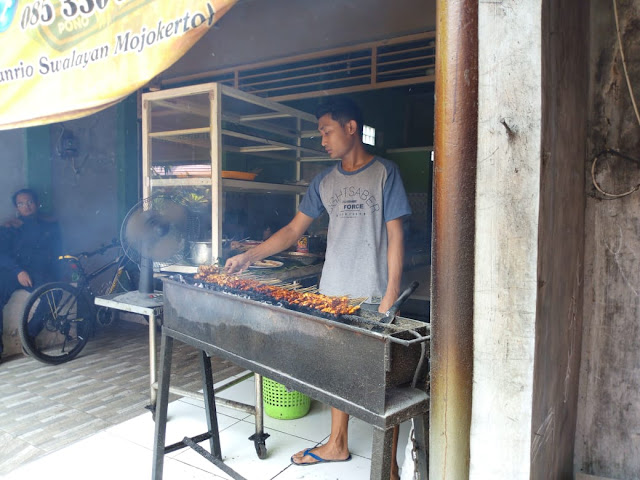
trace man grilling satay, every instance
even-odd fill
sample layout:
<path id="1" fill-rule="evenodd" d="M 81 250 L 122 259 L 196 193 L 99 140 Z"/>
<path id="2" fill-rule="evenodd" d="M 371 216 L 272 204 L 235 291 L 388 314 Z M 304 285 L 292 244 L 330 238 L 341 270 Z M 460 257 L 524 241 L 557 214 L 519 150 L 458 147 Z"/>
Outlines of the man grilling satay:
<path id="1" fill-rule="evenodd" d="M 325 210 L 329 213 L 327 248 L 319 289 L 322 294 L 333 296 L 347 295 L 356 298 L 368 298 L 363 306 L 385 313 L 399 296 L 404 252 L 403 239 L 403 218 L 411 213 L 398 168 L 394 163 L 380 157 L 369 154 L 362 143 L 362 113 L 355 103 L 347 99 L 337 99 L 319 106 L 317 111 L 318 129 L 322 136 L 322 144 L 332 159 L 340 159 L 341 162 L 323 171 L 313 179 L 295 217 L 288 224 L 255 248 L 228 259 L 225 268 L 228 274 L 244 270 L 252 263 L 279 252 L 293 245 L 307 230 L 313 221 Z M 331 434 L 327 443 L 318 447 L 306 449 L 293 455 L 290 461 L 295 465 L 313 465 L 319 463 L 346 461 L 351 459 L 348 447 L 348 414 L 332 407 Z M 398 479 L 398 468 L 395 458 L 397 432 L 395 428 L 391 478 Z"/>

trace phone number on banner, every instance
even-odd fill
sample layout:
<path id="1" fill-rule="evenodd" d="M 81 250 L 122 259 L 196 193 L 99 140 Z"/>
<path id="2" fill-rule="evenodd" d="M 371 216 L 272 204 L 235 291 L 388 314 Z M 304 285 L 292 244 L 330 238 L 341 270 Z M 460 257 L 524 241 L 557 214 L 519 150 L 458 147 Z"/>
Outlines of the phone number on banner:
<path id="1" fill-rule="evenodd" d="M 23 7 L 20 23 L 22 30 L 49 25 L 55 21 L 56 15 L 56 11 L 50 0 L 37 0 Z M 107 8 L 110 0 L 62 0 L 60 3 L 60 13 L 65 20 L 69 21 L 79 16 L 84 17 L 88 17 L 96 13 L 101 12 Z M 128 0 L 111 0 L 118 4 L 124 3 Z"/>

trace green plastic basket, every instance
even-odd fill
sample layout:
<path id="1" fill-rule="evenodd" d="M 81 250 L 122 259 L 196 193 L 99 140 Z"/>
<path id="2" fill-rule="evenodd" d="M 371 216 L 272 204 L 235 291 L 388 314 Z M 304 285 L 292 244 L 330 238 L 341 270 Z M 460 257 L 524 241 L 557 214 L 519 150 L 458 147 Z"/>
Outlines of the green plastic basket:
<path id="1" fill-rule="evenodd" d="M 311 400 L 310 397 L 296 391 L 288 391 L 284 385 L 269 379 L 263 377 L 263 399 L 264 411 L 268 416 L 278 419 L 296 419 L 304 416 L 309 412 Z"/>

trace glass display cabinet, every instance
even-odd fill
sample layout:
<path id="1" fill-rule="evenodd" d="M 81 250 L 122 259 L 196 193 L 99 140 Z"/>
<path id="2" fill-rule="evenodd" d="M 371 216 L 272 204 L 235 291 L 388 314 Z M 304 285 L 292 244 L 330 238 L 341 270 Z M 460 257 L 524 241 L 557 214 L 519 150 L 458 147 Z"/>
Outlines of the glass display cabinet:
<path id="1" fill-rule="evenodd" d="M 146 93 L 142 94 L 142 162 L 143 194 L 145 198 L 155 194 L 178 195 L 186 201 L 190 210 L 199 216 L 199 240 L 211 242 L 211 256 L 214 261 L 223 258 L 223 241 L 250 237 L 246 210 L 250 210 L 254 229 L 257 218 L 282 208 L 281 217 L 290 219 L 308 185 L 304 175 L 307 162 L 325 162 L 330 159 L 322 149 L 314 115 L 217 83 L 209 83 Z"/>

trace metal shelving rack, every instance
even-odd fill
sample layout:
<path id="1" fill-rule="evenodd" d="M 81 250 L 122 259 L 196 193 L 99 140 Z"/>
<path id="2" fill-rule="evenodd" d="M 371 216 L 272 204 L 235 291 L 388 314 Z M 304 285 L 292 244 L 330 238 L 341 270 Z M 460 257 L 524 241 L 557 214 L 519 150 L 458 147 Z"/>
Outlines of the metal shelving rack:
<path id="1" fill-rule="evenodd" d="M 156 191 L 177 188 L 203 188 L 208 192 L 202 202 L 211 208 L 212 258 L 221 258 L 222 246 L 223 191 L 258 193 L 291 194 L 297 204 L 300 195 L 306 191 L 306 185 L 300 183 L 303 163 L 330 160 L 321 149 L 316 117 L 299 110 L 216 83 L 209 83 L 146 93 L 142 94 L 142 146 L 143 194 L 146 198 Z M 223 165 L 232 156 L 235 163 L 292 162 L 294 177 L 289 183 L 254 181 L 222 177 Z"/>

